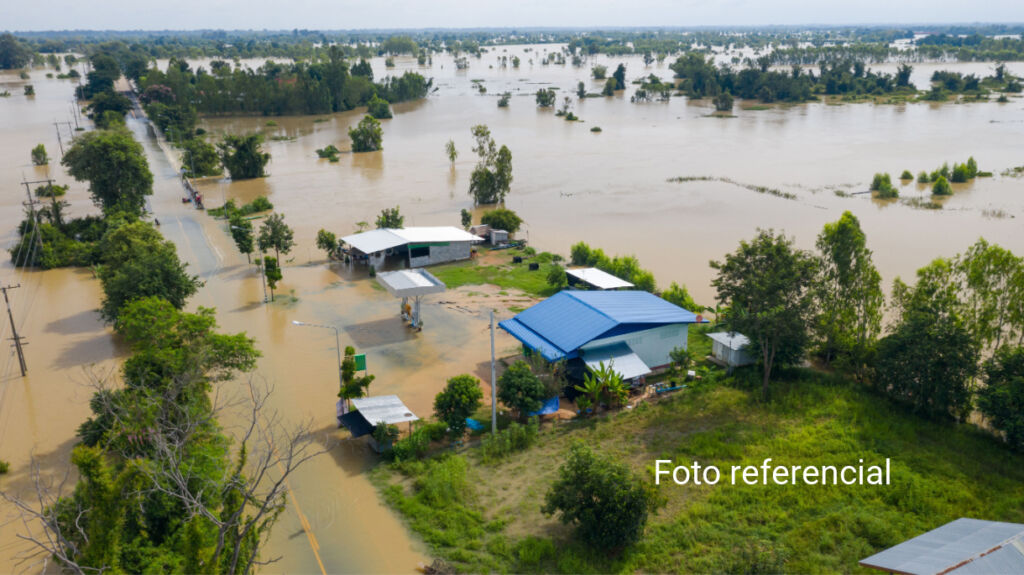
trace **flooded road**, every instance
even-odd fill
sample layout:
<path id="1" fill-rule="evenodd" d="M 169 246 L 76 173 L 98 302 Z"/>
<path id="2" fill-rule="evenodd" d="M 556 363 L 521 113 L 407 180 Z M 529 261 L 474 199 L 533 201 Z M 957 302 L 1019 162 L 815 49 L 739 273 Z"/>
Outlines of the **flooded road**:
<path id="1" fill-rule="evenodd" d="M 144 122 L 129 118 L 129 127 L 145 146 L 156 183 L 150 205 L 184 261 L 207 282 L 189 305 L 215 307 L 223 331 L 247 331 L 263 353 L 257 373 L 275 388 L 270 404 L 289 422 L 311 421 L 330 451 L 292 476 L 289 508 L 276 527 L 265 558 L 283 557 L 264 572 L 410 572 L 426 553 L 378 498 L 364 472 L 377 461 L 362 442 L 338 441 L 344 434 L 334 430 L 334 401 L 338 385 L 334 341 L 329 331 L 293 326 L 294 319 L 340 326 L 343 343 L 367 353 L 374 395 L 397 393 L 419 416 L 429 416 L 433 398 L 447 378 L 467 371 L 485 379 L 489 354 L 486 316 L 430 301 L 424 308 L 425 331 L 413 335 L 397 319 L 397 303 L 361 273 L 325 261 L 313 244 L 319 227 L 347 235 L 359 221 L 372 222 L 382 208 L 400 205 L 408 225 L 459 225 L 459 210 L 472 207 L 467 191 L 473 164 L 469 127 L 482 122 L 512 151 L 515 180 L 507 204 L 527 221 L 522 234 L 536 247 L 565 254 L 580 239 L 614 254 L 636 254 L 663 286 L 680 281 L 703 303 L 712 303 L 710 259 L 719 258 L 760 227 L 784 229 L 809 248 L 822 225 L 850 209 L 860 218 L 886 285 L 898 275 L 906 278 L 936 256 L 959 253 L 980 236 L 1024 254 L 1024 180 L 996 176 L 960 186 L 939 211 L 834 194 L 865 190 L 874 172 L 926 171 L 974 155 L 982 170 L 998 171 L 1023 163 L 1024 102 L 898 106 L 810 104 L 734 111 L 735 118 L 710 117 L 710 103 L 674 98 L 668 103 L 630 104 L 629 95 L 573 101 L 573 112 L 584 120 L 573 124 L 537 108 L 532 94 L 541 86 L 559 87 L 559 105 L 581 79 L 592 93 L 603 84 L 589 79 L 589 65 L 627 63 L 629 80 L 652 72 L 667 80 L 672 72 L 663 64 L 645 68 L 638 58 L 596 58 L 583 67 L 540 65 L 544 46 L 499 48 L 458 72 L 449 56 L 434 56 L 432 67 L 419 67 L 412 58 L 397 58 L 397 67 L 387 72 L 380 58 L 373 61 L 376 77 L 412 69 L 434 78 L 439 90 L 424 101 L 395 106 L 395 118 L 384 121 L 384 151 L 370 154 L 343 154 L 335 165 L 317 158 L 314 150 L 330 143 L 348 151 L 347 129 L 362 117 L 361 111 L 317 117 L 263 118 L 213 118 L 202 123 L 210 132 L 264 131 L 272 157 L 267 178 L 240 182 L 212 179 L 199 183 L 209 207 L 266 194 L 295 229 L 297 246 L 286 260 L 277 302 L 264 306 L 260 276 L 235 248 L 224 223 L 182 204 L 175 164 Z M 0 282 L 23 286 L 10 292 L 16 325 L 28 341 L 29 377 L 20 378 L 12 349 L 4 355 L 0 395 L 0 457 L 13 465 L 0 487 L 27 490 L 29 454 L 36 454 L 45 472 L 63 473 L 77 426 L 88 416 L 89 375 L 114 370 L 124 351 L 96 315 L 102 292 L 89 270 L 20 271 L 2 257 Z M 0 236 L 13 246 L 25 196 L 19 181 L 46 178 L 47 170 L 29 165 L 29 149 L 40 141 L 59 158 L 54 121 L 68 121 L 72 83 L 31 72 L 37 96 L 25 99 L 18 74 L 0 73 L 0 84 L 13 95 L 0 101 Z M 24 568 L 10 509 L 0 506 L 0 573 Z M 48 171 L 70 189 L 73 216 L 93 211 L 84 185 L 71 181 L 54 160 Z M 776 188 L 797 195 L 792 201 L 717 181 L 668 182 L 678 176 L 726 177 L 744 184 Z M 444 142 L 453 138 L 461 155 L 452 168 L 444 154 Z M 521 68 L 500 68 L 497 56 L 517 54 Z M 914 184 L 901 187 L 902 196 L 927 196 L 927 190 Z M 913 80 L 923 87 L 932 68 L 919 64 Z M 497 108 L 497 95 L 508 89 L 513 95 L 509 109 Z M 498 352 L 514 350 L 516 343 L 499 332 Z M 986 64 L 938 67 L 986 73 Z M 482 80 L 486 95 L 474 88 L 473 79 Z"/>

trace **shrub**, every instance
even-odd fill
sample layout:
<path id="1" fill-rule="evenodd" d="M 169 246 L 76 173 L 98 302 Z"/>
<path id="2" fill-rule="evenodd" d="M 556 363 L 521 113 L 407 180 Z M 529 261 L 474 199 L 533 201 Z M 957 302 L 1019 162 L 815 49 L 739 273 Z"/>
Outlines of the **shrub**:
<path id="1" fill-rule="evenodd" d="M 375 94 L 368 103 L 368 114 L 377 119 L 389 119 L 393 117 L 388 101 L 381 98 Z"/>
<path id="2" fill-rule="evenodd" d="M 0 476 L 9 472 L 9 465 L 8 461 L 0 460 Z"/>
<path id="3" fill-rule="evenodd" d="M 602 129 L 598 126 L 594 126 L 589 130 L 593 133 L 598 133 L 602 132 Z"/>
<path id="4" fill-rule="evenodd" d="M 498 107 L 508 107 L 510 102 L 511 94 L 508 92 L 504 92 L 501 96 L 498 101 Z"/>
<path id="5" fill-rule="evenodd" d="M 555 90 L 551 89 L 542 89 L 544 88 L 538 90 L 535 97 L 538 107 L 544 108 L 553 106 L 556 98 Z"/>
<path id="6" fill-rule="evenodd" d="M 732 110 L 734 102 L 733 97 L 729 92 L 722 92 L 715 97 L 713 101 L 717 112 L 727 112 Z"/>
<path id="7" fill-rule="evenodd" d="M 568 285 L 567 273 L 566 273 L 565 269 L 557 265 L 552 265 L 548 273 L 546 279 L 548 284 L 557 290 L 561 290 Z"/>
<path id="8" fill-rule="evenodd" d="M 340 151 L 337 147 L 331 144 L 323 148 L 315 150 L 319 158 L 323 159 L 327 159 L 331 162 L 336 162 L 340 160 L 338 155 Z"/>
<path id="9" fill-rule="evenodd" d="M 519 360 L 511 365 L 501 376 L 498 380 L 497 398 L 506 406 L 519 413 L 520 418 L 525 418 L 527 413 L 538 410 L 548 396 L 544 384 L 532 371 L 529 365 L 525 361 Z"/>
<path id="10" fill-rule="evenodd" d="M 951 195 L 952 191 L 951 187 L 949 183 L 944 176 L 939 176 L 939 177 L 934 184 L 932 190 L 932 195 L 946 196 Z"/>
<path id="11" fill-rule="evenodd" d="M 992 358 L 985 362 L 983 369 L 985 384 L 978 392 L 978 407 L 994 428 L 1002 432 L 1008 444 L 1015 450 L 1024 452 L 1024 347 L 1013 348 L 1003 347 L 996 351 Z"/>
<path id="12" fill-rule="evenodd" d="M 913 174 L 908 170 L 904 170 L 901 175 L 899 179 L 906 181 L 913 180 L 914 178 Z"/>
<path id="13" fill-rule="evenodd" d="M 31 149 L 31 157 L 33 165 L 39 166 L 43 165 L 47 165 L 49 160 L 44 144 L 39 144 Z"/>
<path id="14" fill-rule="evenodd" d="M 966 183 L 970 177 L 968 167 L 964 164 L 955 164 L 952 173 L 950 180 L 954 183 Z"/>
<path id="15" fill-rule="evenodd" d="M 449 379 L 444 390 L 435 396 L 434 407 L 435 416 L 446 424 L 454 438 L 461 437 L 466 428 L 466 418 L 471 416 L 480 406 L 483 395 L 478 379 L 468 374 L 462 374 Z"/>
<path id="16" fill-rule="evenodd" d="M 918 183 L 925 184 L 930 183 L 930 178 L 928 172 L 922 171 L 918 174 L 917 181 Z"/>
<path id="17" fill-rule="evenodd" d="M 596 65 L 591 69 L 592 77 L 597 80 L 605 80 L 607 72 L 607 67 L 603 65 Z"/>
<path id="18" fill-rule="evenodd" d="M 382 149 L 382 129 L 378 120 L 370 115 L 366 115 L 355 127 L 349 128 L 348 133 L 352 142 L 352 152 L 370 152 Z"/>
<path id="19" fill-rule="evenodd" d="M 633 544 L 641 538 L 648 516 L 659 504 L 654 488 L 632 473 L 628 465 L 615 461 L 606 455 L 598 455 L 583 443 L 576 443 L 571 448 L 567 459 L 558 472 L 558 477 L 546 494 L 542 511 L 548 515 L 558 513 L 561 522 L 575 526 L 577 537 L 594 549 L 609 552 Z"/>
<path id="20" fill-rule="evenodd" d="M 480 452 L 484 463 L 493 463 L 515 452 L 527 449 L 535 444 L 539 433 L 539 419 L 535 416 L 530 418 L 525 426 L 515 422 L 511 423 L 508 428 L 499 431 L 494 435 L 485 435 L 482 440 Z"/>
<path id="21" fill-rule="evenodd" d="M 879 191 L 891 187 L 891 180 L 888 173 L 876 173 L 869 188 L 872 191 Z"/>

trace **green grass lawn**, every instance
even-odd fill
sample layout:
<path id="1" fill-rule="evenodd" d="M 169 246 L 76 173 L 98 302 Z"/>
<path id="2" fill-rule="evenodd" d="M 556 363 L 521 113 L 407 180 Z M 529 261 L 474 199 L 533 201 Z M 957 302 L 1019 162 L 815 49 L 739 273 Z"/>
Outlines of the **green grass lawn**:
<path id="1" fill-rule="evenodd" d="M 522 248 L 513 248 L 490 253 L 493 265 L 481 265 L 477 259 L 431 267 L 431 273 L 451 288 L 469 285 L 491 284 L 504 289 L 516 289 L 535 297 L 547 297 L 557 292 L 547 282 L 547 274 L 554 265 L 551 254 L 543 252 L 529 257 Z M 512 256 L 521 256 L 524 262 L 517 264 L 512 264 Z M 539 270 L 529 271 L 529 264 L 534 261 L 539 264 Z"/>
<path id="2" fill-rule="evenodd" d="M 657 402 L 607 416 L 544 427 L 537 445 L 493 465 L 485 465 L 473 446 L 427 460 L 378 466 L 372 474 L 384 496 L 436 555 L 469 572 L 807 572 L 868 572 L 856 565 L 858 560 L 962 516 L 1024 523 L 1024 456 L 1014 454 L 990 436 L 969 426 L 927 422 L 852 382 L 809 370 L 792 370 L 773 383 L 773 401 L 760 402 L 755 373 L 740 371 L 736 379 L 715 378 Z M 891 457 L 892 486 L 732 486 L 727 480 L 715 486 L 680 486 L 663 482 L 659 490 L 667 503 L 649 522 L 642 542 L 614 556 L 585 549 L 573 540 L 571 530 L 539 512 L 544 496 L 571 442 L 581 441 L 628 464 L 651 482 L 655 459 L 671 459 L 681 466 L 695 461 L 727 470 L 733 465 L 757 465 L 770 456 L 777 465 L 857 465 L 859 458 L 872 465 Z"/>

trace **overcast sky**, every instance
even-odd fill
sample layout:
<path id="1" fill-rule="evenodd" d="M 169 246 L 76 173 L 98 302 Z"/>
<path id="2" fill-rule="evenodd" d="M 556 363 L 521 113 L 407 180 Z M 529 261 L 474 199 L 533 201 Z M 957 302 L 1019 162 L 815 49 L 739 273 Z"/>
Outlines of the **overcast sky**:
<path id="1" fill-rule="evenodd" d="M 0 0 L 0 29 L 19 30 L 100 29 L 349 29 L 377 28 L 574 26 L 579 27 L 624 26 L 704 26 L 727 25 L 906 23 L 1024 22 L 1024 0 L 595 0 L 262 0 Z"/>

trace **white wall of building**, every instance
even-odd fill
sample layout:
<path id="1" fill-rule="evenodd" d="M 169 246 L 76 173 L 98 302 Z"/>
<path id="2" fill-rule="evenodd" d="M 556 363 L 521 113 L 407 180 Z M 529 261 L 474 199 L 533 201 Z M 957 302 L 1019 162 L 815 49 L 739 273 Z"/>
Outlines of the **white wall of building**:
<path id="1" fill-rule="evenodd" d="M 640 358 L 649 367 L 653 368 L 665 366 L 671 363 L 670 352 L 676 348 L 687 349 L 688 333 L 688 324 L 673 324 L 653 328 L 646 330 L 592 341 L 579 348 L 585 352 L 588 349 L 598 348 L 621 342 L 626 343 Z"/>

